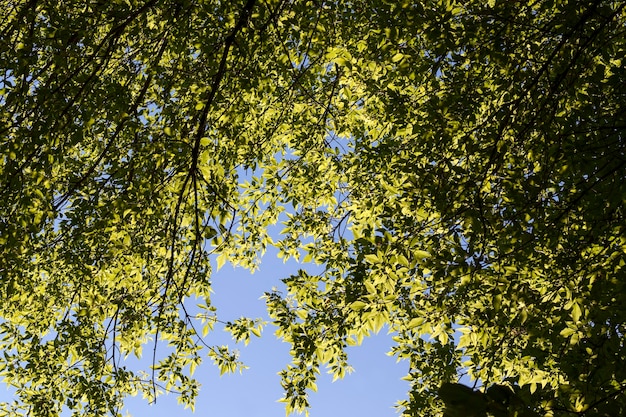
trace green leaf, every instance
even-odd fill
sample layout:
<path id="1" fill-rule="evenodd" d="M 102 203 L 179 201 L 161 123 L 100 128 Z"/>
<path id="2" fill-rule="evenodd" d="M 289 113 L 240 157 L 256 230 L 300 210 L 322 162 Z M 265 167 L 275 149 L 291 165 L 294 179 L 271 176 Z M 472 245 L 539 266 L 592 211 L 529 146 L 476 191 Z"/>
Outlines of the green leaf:
<path id="1" fill-rule="evenodd" d="M 216 259 L 217 264 L 217 268 L 218 270 L 222 268 L 226 262 L 228 257 L 228 254 L 225 252 L 221 252 Z"/>
<path id="2" fill-rule="evenodd" d="M 380 262 L 381 262 L 381 260 L 377 255 L 373 254 L 365 254 L 364 257 L 368 263 L 372 264 L 376 264 Z"/>
<path id="3" fill-rule="evenodd" d="M 355 311 L 359 311 L 362 310 L 367 307 L 367 303 L 360 301 L 356 301 L 350 304 L 350 308 Z"/>

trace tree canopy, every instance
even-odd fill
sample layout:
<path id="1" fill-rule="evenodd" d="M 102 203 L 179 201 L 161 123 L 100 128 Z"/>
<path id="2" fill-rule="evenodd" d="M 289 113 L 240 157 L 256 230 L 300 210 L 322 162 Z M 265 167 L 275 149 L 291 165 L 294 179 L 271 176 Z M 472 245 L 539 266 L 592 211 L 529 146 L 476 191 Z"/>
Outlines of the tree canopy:
<path id="1" fill-rule="evenodd" d="M 183 404 L 191 405 L 199 390 L 192 371 L 208 356 L 226 373 L 242 365 L 226 347 L 206 345 L 203 338 L 220 320 L 210 301 L 211 261 L 254 269 L 267 246 L 279 247 L 281 256 L 301 259 L 304 269 L 284 280 L 287 291 L 266 293 L 267 308 L 280 337 L 291 344 L 293 361 L 281 372 L 287 412 L 303 410 L 321 367 L 342 378 L 348 363 L 345 348 L 386 327 L 394 334 L 393 354 L 410 362 L 408 397 L 398 405 L 405 416 L 442 415 L 614 416 L 626 413 L 626 276 L 626 137 L 626 2 L 604 0 L 452 1 L 199 0 L 2 0 L 0 7 L 0 292 L 0 375 L 17 390 L 16 402 L 3 405 L 4 415 L 54 416 L 64 409 L 79 415 L 117 415 L 125 396 L 142 393 L 152 399 L 163 389 L 178 391 Z M 159 342 L 169 347 L 144 373 L 125 367 L 124 360 Z M 251 318 L 223 324 L 241 342 L 260 332 L 262 323 Z M 479 390 L 456 384 L 463 374 L 474 379 Z M 307 273 L 306 263 L 321 265 L 323 274 Z"/>

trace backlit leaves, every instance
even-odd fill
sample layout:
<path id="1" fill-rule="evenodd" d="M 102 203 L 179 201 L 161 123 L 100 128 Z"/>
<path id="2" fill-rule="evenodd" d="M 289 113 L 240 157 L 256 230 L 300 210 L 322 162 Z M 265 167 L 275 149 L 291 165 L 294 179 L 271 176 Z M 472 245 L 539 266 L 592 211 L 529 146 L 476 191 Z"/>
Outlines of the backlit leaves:
<path id="1" fill-rule="evenodd" d="M 473 389 L 467 398 L 479 398 L 473 412 L 605 415 L 622 412 L 626 375 L 619 371 L 624 354 L 624 120 L 624 5 L 619 2 L 389 1 L 364 2 L 147 0 L 138 2 L 94 2 L 4 1 L 0 33 L 0 193 L 1 293 L 2 376 L 17 389 L 17 403 L 4 407 L 8 414 L 57 415 L 63 407 L 79 415 L 116 414 L 124 396 L 141 393 L 153 401 L 159 392 L 177 391 L 183 404 L 191 406 L 199 388 L 191 375 L 207 354 L 223 374 L 243 368 L 234 349 L 206 344 L 204 338 L 218 324 L 243 343 L 260 334 L 262 322 L 247 318 L 223 323 L 211 305 L 211 258 L 219 268 L 228 262 L 254 270 L 268 245 L 278 247 L 281 256 L 321 265 L 319 274 L 302 271 L 284 279 L 285 291 L 265 294 L 277 336 L 290 343 L 293 362 L 281 373 L 288 412 L 305 409 L 322 365 L 338 379 L 350 370 L 344 348 L 384 329 L 393 333 L 392 354 L 409 362 L 410 397 L 399 404 L 405 415 L 441 415 L 449 402 L 440 392 L 465 373 L 485 387 L 515 387 L 514 405 Z M 157 343 L 164 351 L 144 373 L 127 369 L 123 358 L 143 355 Z"/>

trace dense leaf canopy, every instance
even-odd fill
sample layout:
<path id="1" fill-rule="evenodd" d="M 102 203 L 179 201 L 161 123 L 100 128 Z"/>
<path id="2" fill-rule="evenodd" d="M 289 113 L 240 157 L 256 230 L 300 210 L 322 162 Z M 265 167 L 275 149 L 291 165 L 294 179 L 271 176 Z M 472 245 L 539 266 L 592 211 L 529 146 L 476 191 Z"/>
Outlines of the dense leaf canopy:
<path id="1" fill-rule="evenodd" d="M 184 404 L 192 404 L 199 388 L 192 371 L 208 354 L 224 373 L 240 366 L 235 354 L 221 346 L 205 346 L 203 336 L 220 322 L 210 300 L 212 258 L 254 269 L 267 246 L 277 246 L 283 255 L 322 265 L 323 274 L 301 272 L 284 280 L 287 291 L 266 293 L 268 312 L 278 327 L 277 336 L 291 343 L 293 361 L 282 373 L 287 411 L 303 410 L 322 366 L 341 378 L 348 366 L 344 348 L 385 327 L 394 333 L 393 354 L 410 362 L 410 395 L 398 405 L 406 416 L 441 415 L 615 416 L 626 413 L 626 277 L 626 137 L 626 2 L 604 0 L 452 1 L 199 0 L 2 0 L 0 7 L 0 283 L 0 373 L 17 391 L 16 403 L 3 405 L 5 413 L 48 417 L 68 409 L 79 415 L 117 414 L 124 396 L 143 393 L 151 399 L 163 389 L 178 391 Z M 124 359 L 157 341 L 170 347 L 143 373 L 126 367 Z M 259 333 L 261 322 L 246 318 L 226 325 L 238 341 Z M 464 373 L 479 382 L 477 391 L 455 383 Z M 271 225 L 281 222 L 283 232 L 270 234 Z"/>

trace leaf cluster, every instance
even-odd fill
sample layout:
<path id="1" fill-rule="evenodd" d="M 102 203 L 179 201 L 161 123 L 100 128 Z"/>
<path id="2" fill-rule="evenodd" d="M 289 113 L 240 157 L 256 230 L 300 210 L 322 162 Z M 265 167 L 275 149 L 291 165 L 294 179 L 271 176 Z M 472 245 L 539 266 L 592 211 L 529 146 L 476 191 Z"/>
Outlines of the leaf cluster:
<path id="1" fill-rule="evenodd" d="M 49 416 L 68 410 L 77 415 L 118 415 L 124 396 L 140 393 L 152 400 L 162 391 L 176 391 L 185 405 L 192 406 L 199 387 L 191 374 L 207 355 L 222 372 L 242 369 L 236 353 L 204 339 L 217 324 L 245 343 L 262 329 L 257 319 L 220 320 L 211 304 L 211 261 L 254 269 L 268 246 L 278 247 L 280 255 L 323 267 L 318 275 L 302 271 L 284 279 L 285 291 L 266 293 L 267 308 L 281 338 L 290 343 L 293 362 L 281 372 L 287 411 L 303 411 L 323 365 L 338 379 L 351 369 L 344 349 L 385 328 L 393 334 L 391 354 L 409 362 L 409 395 L 399 406 L 405 416 L 453 414 L 450 397 L 463 396 L 458 405 L 475 413 L 602 416 L 624 412 L 625 307 L 624 268 L 626 264 L 624 108 L 625 4 L 617 1 L 455 1 L 451 0 L 326 2 L 313 0 L 135 0 L 74 2 L 4 0 L 0 30 L 0 296 L 7 301 L 0 306 L 0 374 L 16 388 L 17 398 L 3 413 Z M 147 346 L 152 358 L 148 370 L 130 369 L 129 354 L 140 358 Z M 489 389 L 483 393 L 452 384 L 466 375 Z M 504 402 L 492 388 L 517 387 Z"/>

